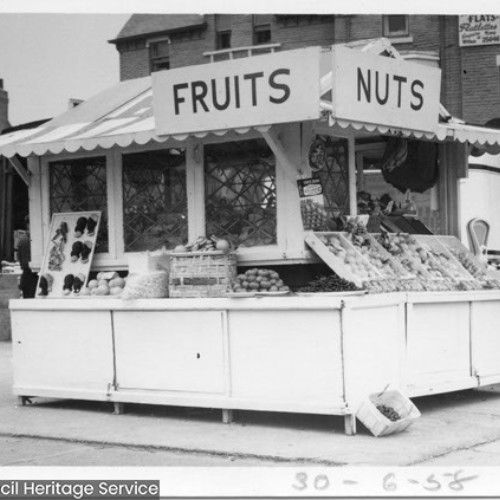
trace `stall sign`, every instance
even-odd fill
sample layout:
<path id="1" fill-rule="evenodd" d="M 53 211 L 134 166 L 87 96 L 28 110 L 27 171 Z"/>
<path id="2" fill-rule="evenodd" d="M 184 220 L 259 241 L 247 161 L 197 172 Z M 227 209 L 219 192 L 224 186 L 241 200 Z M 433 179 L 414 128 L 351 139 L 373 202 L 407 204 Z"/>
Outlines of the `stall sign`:
<path id="1" fill-rule="evenodd" d="M 333 48 L 333 114 L 336 118 L 366 123 L 430 132 L 435 132 L 439 118 L 441 70 L 416 63 L 412 63 L 392 58 L 372 54 L 358 50 L 340 46 Z"/>
<path id="2" fill-rule="evenodd" d="M 320 65 L 320 47 L 308 48 L 243 58 L 152 73 L 153 102 L 156 130 L 157 135 L 190 133 L 316 119 L 320 117 L 319 101 Z"/>
<path id="3" fill-rule="evenodd" d="M 483 45 L 500 44 L 500 16 L 496 15 L 459 15 L 459 46 L 470 46 Z"/>
<path id="4" fill-rule="evenodd" d="M 300 179 L 297 181 L 299 192 L 300 197 L 308 197 L 320 195 L 324 192 L 323 191 L 322 186 L 319 178 L 307 178 L 305 179 Z"/>

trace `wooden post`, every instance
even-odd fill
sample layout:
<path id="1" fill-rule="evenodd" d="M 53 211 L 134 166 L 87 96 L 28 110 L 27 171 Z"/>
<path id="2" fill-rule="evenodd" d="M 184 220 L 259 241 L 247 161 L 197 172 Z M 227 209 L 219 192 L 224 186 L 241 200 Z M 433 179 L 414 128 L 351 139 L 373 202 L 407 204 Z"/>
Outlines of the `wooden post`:
<path id="1" fill-rule="evenodd" d="M 229 424 L 233 422 L 234 421 L 234 417 L 233 410 L 226 409 L 222 409 L 222 420 L 224 424 Z"/>
<path id="2" fill-rule="evenodd" d="M 348 139 L 348 173 L 349 195 L 349 211 L 351 216 L 357 216 L 357 198 L 356 175 L 356 167 L 355 144 L 355 140 L 352 134 Z"/>
<path id="3" fill-rule="evenodd" d="M 355 435 L 356 433 L 356 419 L 355 415 L 350 414 L 344 416 L 344 420 L 345 434 L 348 435 Z"/>
<path id="4" fill-rule="evenodd" d="M 124 412 L 124 403 L 118 402 L 114 402 L 114 409 L 113 414 L 116 415 L 122 415 Z"/>
<path id="5" fill-rule="evenodd" d="M 7 159 L 3 158 L 1 163 L 0 176 L 0 259 L 6 259 L 5 248 L 7 235 L 6 232 L 6 227 L 5 220 L 6 214 L 5 210 L 6 210 L 5 204 L 6 200 L 5 193 L 5 180 L 6 160 Z"/>

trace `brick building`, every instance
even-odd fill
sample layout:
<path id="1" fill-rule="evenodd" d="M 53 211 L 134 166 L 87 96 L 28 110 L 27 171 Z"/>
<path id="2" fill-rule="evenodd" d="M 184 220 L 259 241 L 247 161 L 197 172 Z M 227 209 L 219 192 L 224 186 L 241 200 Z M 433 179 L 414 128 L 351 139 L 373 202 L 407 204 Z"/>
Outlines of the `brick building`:
<path id="1" fill-rule="evenodd" d="M 225 15 L 165 15 L 138 14 L 132 15 L 116 38 L 110 42 L 116 45 L 120 59 L 120 75 L 122 80 L 146 76 L 153 71 L 246 56 L 271 51 L 280 51 L 315 45 L 328 45 L 382 37 L 387 37 L 404 58 L 438 66 L 442 68 L 442 104 L 454 115 L 471 123 L 483 124 L 500 116 L 500 89 L 499 84 L 500 44 L 467 46 L 459 46 L 459 16 L 417 15 L 256 15 L 247 14 Z"/>

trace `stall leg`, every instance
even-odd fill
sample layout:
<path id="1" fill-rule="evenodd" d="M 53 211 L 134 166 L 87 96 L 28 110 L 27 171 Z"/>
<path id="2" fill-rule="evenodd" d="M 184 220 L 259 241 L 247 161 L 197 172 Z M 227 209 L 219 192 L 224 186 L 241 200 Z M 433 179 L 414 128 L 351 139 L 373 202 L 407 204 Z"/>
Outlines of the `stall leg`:
<path id="1" fill-rule="evenodd" d="M 222 409 L 222 420 L 224 424 L 229 424 L 233 422 L 234 421 L 234 417 L 233 410 L 226 409 Z"/>
<path id="2" fill-rule="evenodd" d="M 346 435 L 355 435 L 356 433 L 356 419 L 355 415 L 350 414 L 344 416 L 344 420 L 345 432 Z"/>
<path id="3" fill-rule="evenodd" d="M 25 396 L 18 396 L 17 399 L 17 406 L 26 406 L 27 403 L 31 403 L 31 401 L 29 397 Z"/>
<path id="4" fill-rule="evenodd" d="M 120 415 L 124 413 L 124 403 L 116 402 L 114 402 L 114 409 L 113 414 L 118 415 Z"/>

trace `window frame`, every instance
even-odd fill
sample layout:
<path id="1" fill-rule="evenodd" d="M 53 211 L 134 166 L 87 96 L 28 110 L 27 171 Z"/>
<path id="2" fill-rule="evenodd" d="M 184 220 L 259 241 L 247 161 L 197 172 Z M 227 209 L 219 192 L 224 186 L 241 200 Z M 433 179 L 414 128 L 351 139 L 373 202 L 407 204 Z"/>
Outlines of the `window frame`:
<path id="1" fill-rule="evenodd" d="M 169 37 L 164 39 L 157 39 L 148 41 L 147 45 L 149 52 L 149 59 L 150 73 L 158 71 L 168 70 L 171 68 L 170 59 L 170 48 L 171 42 Z M 168 48 L 168 55 L 154 55 L 154 51 L 157 45 L 166 43 Z M 156 68 L 156 65 L 165 65 L 166 63 L 167 67 Z"/>
<path id="2" fill-rule="evenodd" d="M 254 45 L 263 45 L 267 44 L 272 43 L 272 15 L 253 15 L 252 18 L 253 25 L 252 32 L 252 40 Z M 258 37 L 260 33 L 268 33 L 269 39 L 264 41 L 258 41 Z"/>
<path id="3" fill-rule="evenodd" d="M 216 36 L 216 50 L 226 50 L 232 48 L 231 45 L 232 30 L 225 30 L 221 31 L 217 31 Z M 227 35 L 228 39 L 228 42 L 227 46 L 223 43 L 222 42 Z"/>
<path id="4" fill-rule="evenodd" d="M 410 36 L 410 24 L 409 15 L 382 15 L 383 23 L 383 36 L 389 38 L 407 37 Z M 405 19 L 406 29 L 397 31 L 389 31 L 389 24 L 390 18 L 395 16 L 400 16 Z"/>
<path id="5" fill-rule="evenodd" d="M 40 182 L 42 191 L 41 196 L 42 209 L 40 213 L 42 228 L 42 259 L 45 251 L 50 229 L 51 216 L 50 211 L 50 164 L 56 162 L 60 162 L 98 157 L 104 157 L 106 164 L 106 185 L 108 229 L 108 252 L 94 255 L 93 266 L 107 266 L 117 258 L 117 248 L 116 231 L 113 230 L 115 222 L 111 210 L 115 201 L 114 185 L 115 179 L 114 170 L 116 169 L 111 168 L 112 162 L 112 152 L 98 148 L 90 152 L 68 153 L 57 155 L 46 155 L 41 161 L 41 177 Z"/>

